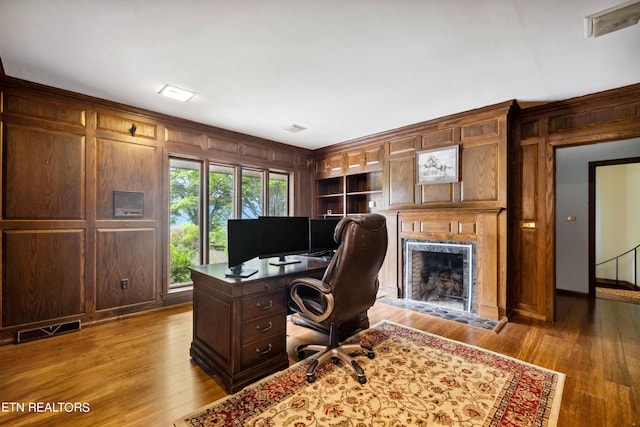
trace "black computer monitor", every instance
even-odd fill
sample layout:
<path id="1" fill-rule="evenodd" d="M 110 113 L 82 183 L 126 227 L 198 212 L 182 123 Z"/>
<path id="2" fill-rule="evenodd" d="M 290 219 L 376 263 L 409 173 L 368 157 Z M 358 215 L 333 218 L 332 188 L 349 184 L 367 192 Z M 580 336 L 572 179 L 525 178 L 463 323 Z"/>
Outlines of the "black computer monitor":
<path id="1" fill-rule="evenodd" d="M 338 248 L 339 245 L 335 242 L 334 237 L 335 228 L 342 218 L 343 217 L 337 217 L 333 218 L 323 218 L 325 219 L 316 218 L 310 219 L 310 253 L 315 254 L 315 253 L 332 251 Z"/>
<path id="2" fill-rule="evenodd" d="M 297 216 L 263 216 L 258 219 L 259 223 L 259 258 L 267 258 L 278 257 L 278 259 L 268 262 L 273 265 L 282 265 L 300 262 L 300 260 L 294 259 L 287 259 L 286 255 L 306 253 L 309 251 L 309 218 Z"/>
<path id="3" fill-rule="evenodd" d="M 247 277 L 257 272 L 257 269 L 248 270 L 243 268 L 243 263 L 252 259 L 259 255 L 259 250 L 258 237 L 260 228 L 258 219 L 229 219 L 227 224 L 228 263 L 230 270 L 228 276 L 241 277 Z"/>

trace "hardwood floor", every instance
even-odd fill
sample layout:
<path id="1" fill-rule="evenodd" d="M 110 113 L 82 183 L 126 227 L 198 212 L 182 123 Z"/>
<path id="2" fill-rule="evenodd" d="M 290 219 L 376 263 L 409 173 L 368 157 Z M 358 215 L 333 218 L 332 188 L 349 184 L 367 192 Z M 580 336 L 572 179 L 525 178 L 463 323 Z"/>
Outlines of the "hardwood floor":
<path id="1" fill-rule="evenodd" d="M 83 329 L 77 332 L 28 343 L 0 346 L 0 425 L 23 426 L 170 426 L 173 420 L 227 394 L 215 382 L 190 360 L 188 355 L 192 329 L 190 305 L 183 305 L 151 313 Z M 640 426 L 640 305 L 575 296 L 559 295 L 557 299 L 557 320 L 554 324 L 542 323 L 519 317 L 512 319 L 499 334 L 383 304 L 376 304 L 369 312 L 371 323 L 385 319 L 478 346 L 567 374 L 558 426 Z M 292 363 L 295 357 L 294 348 L 298 343 L 317 341 L 323 337 L 315 331 L 289 324 L 287 346 Z M 43 404 L 52 401 L 57 412 L 35 412 L 39 407 L 29 407 L 29 402 Z M 62 411 L 72 409 L 75 402 L 77 411 L 69 413 Z"/>

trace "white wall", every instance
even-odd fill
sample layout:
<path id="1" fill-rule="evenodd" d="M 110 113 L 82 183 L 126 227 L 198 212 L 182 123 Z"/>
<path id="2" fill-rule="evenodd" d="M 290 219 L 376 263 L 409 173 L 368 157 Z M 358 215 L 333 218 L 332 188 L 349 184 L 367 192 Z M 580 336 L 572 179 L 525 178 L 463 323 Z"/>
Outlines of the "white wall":
<path id="1" fill-rule="evenodd" d="M 629 140 L 575 147 L 557 149 L 555 154 L 556 164 L 556 287 L 560 289 L 583 293 L 588 293 L 589 289 L 588 264 L 588 194 L 588 163 L 595 161 L 610 160 L 634 157 L 640 157 L 640 138 Z M 577 221 L 566 221 L 567 216 L 575 217 Z M 632 172 L 631 180 L 637 178 L 636 172 Z M 635 200 L 630 206 L 637 208 Z M 633 222 L 633 218 L 629 218 L 626 223 Z"/>
<path id="2" fill-rule="evenodd" d="M 595 236 L 595 254 L 596 264 L 609 260 L 631 249 L 640 242 L 640 229 L 635 225 L 638 213 L 636 200 L 640 191 L 640 163 L 601 166 L 596 168 L 596 188 L 595 207 L 596 213 Z M 633 254 L 627 254 L 619 259 L 617 265 L 615 261 L 610 261 L 596 267 L 596 278 L 616 279 L 634 282 L 633 259 Z"/>

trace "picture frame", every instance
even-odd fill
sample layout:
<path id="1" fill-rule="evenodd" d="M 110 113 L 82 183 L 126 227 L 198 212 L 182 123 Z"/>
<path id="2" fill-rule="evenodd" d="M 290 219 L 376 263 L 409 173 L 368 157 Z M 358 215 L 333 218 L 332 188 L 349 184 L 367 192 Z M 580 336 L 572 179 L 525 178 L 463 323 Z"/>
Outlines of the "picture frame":
<path id="1" fill-rule="evenodd" d="M 433 149 L 423 150 L 416 153 L 416 184 L 419 185 L 449 183 L 459 182 L 459 145 L 454 145 Z"/>

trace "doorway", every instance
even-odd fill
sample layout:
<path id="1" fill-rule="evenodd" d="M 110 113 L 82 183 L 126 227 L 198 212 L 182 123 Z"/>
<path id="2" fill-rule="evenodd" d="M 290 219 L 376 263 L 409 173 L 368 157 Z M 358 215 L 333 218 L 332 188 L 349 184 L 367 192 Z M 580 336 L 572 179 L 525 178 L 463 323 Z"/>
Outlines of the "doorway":
<path id="1" fill-rule="evenodd" d="M 615 298 L 624 296 L 625 291 L 640 289 L 637 272 L 640 240 L 640 226 L 636 224 L 640 206 L 637 195 L 640 194 L 640 157 L 628 158 L 589 162 L 589 294 Z"/>
<path id="2" fill-rule="evenodd" d="M 593 218 L 593 214 L 589 212 L 589 163 L 594 162 L 604 162 L 619 159 L 640 159 L 640 137 L 632 139 L 567 147 L 557 147 L 554 151 L 555 164 L 554 168 L 555 206 L 554 218 L 555 250 L 555 285 L 556 289 L 595 297 L 595 286 L 591 286 L 590 279 L 594 274 L 590 269 L 595 262 L 589 251 L 595 237 L 595 226 L 590 226 L 589 218 Z"/>

